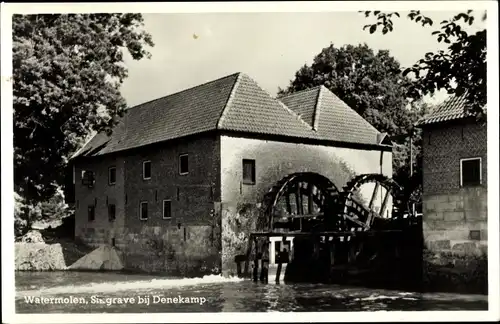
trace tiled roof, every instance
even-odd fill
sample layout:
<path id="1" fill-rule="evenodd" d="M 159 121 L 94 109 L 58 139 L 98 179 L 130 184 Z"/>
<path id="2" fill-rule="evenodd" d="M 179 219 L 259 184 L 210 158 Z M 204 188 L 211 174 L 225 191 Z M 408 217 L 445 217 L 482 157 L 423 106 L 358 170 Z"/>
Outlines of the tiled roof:
<path id="1" fill-rule="evenodd" d="M 310 125 L 313 126 L 314 120 L 314 116 L 318 99 L 320 92 L 321 87 L 315 87 L 305 90 L 296 92 L 285 96 L 279 99 L 282 102 L 288 107 L 300 115 L 302 119 Z"/>
<path id="2" fill-rule="evenodd" d="M 379 144 L 377 136 L 379 132 L 361 116 L 344 102 L 324 86 L 320 86 L 294 93 L 279 99 L 298 113 L 305 117 L 305 119 L 321 138 L 334 141 L 356 143 L 375 144 Z"/>
<path id="3" fill-rule="evenodd" d="M 237 73 L 164 97 L 127 109 L 125 114 L 114 129 L 111 137 L 102 132 L 93 137 L 74 157 L 100 155 L 120 151 L 212 130 L 223 130 L 261 134 L 288 136 L 308 139 L 325 140 L 371 144 L 379 144 L 377 140 L 378 131 L 326 88 L 319 87 L 295 93 L 279 100 L 275 99 L 265 91 L 254 81 L 245 74 Z"/>
<path id="4" fill-rule="evenodd" d="M 76 155 L 99 155 L 128 149 L 216 129 L 220 117 L 225 107 L 239 74 L 233 74 L 183 91 L 129 108 L 113 131 L 109 138 L 105 133 L 100 133 L 94 136 Z"/>
<path id="5" fill-rule="evenodd" d="M 417 122 L 417 126 L 419 126 L 437 123 L 465 118 L 471 116 L 465 109 L 467 104 L 466 102 L 465 95 L 460 96 L 453 96 L 448 99 L 438 106 L 431 112 L 419 121 Z"/>
<path id="6" fill-rule="evenodd" d="M 321 139 L 302 118 L 279 101 L 273 98 L 254 81 L 246 75 L 241 74 L 238 80 L 231 98 L 229 100 L 225 110 L 221 117 L 218 128 L 223 130 L 238 131 L 262 134 L 281 135 L 314 139 Z"/>

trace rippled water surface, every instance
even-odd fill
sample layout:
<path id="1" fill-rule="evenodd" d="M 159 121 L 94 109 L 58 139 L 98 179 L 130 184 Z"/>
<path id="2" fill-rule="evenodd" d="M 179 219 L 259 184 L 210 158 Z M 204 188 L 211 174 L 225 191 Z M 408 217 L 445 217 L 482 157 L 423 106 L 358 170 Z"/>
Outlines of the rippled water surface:
<path id="1" fill-rule="evenodd" d="M 423 294 L 391 290 L 319 284 L 275 284 L 271 276 L 269 284 L 255 283 L 251 281 L 234 278 L 224 278 L 217 276 L 181 279 L 144 275 L 115 273 L 68 272 L 16 272 L 16 312 L 21 313 L 132 313 L 155 312 L 254 312 L 277 311 L 356 311 L 401 310 L 407 311 L 422 310 L 488 310 L 487 296 L 440 293 Z"/>

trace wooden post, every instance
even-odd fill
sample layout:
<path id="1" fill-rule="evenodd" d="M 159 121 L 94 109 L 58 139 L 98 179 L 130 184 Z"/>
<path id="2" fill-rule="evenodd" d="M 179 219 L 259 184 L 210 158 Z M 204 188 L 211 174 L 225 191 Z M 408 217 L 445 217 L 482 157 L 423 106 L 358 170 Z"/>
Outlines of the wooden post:
<path id="1" fill-rule="evenodd" d="M 260 255 L 258 243 L 256 238 L 254 238 L 255 252 L 254 260 L 253 277 L 254 282 L 258 281 L 258 275 L 259 261 Z"/>
<path id="2" fill-rule="evenodd" d="M 330 282 L 332 281 L 333 273 L 333 268 L 335 264 L 335 247 L 336 249 L 335 242 L 335 238 L 332 238 L 331 242 L 329 237 L 328 239 L 328 246 L 330 259 L 329 262 L 329 276 L 328 281 Z"/>
<path id="3" fill-rule="evenodd" d="M 249 268 L 250 256 L 252 248 L 252 242 L 253 244 L 252 237 L 251 235 L 250 235 L 248 244 L 246 256 L 245 261 L 244 272 L 244 276 L 247 277 L 249 276 L 249 271 L 248 273 Z"/>
<path id="4" fill-rule="evenodd" d="M 318 260 L 320 256 L 320 248 L 319 244 L 320 238 L 319 236 L 313 236 L 312 240 L 313 242 L 313 260 Z"/>
<path id="5" fill-rule="evenodd" d="M 235 260 L 237 268 L 237 274 L 239 278 L 243 277 L 242 268 L 242 262 L 246 261 L 245 255 L 236 255 L 235 258 Z"/>
<path id="6" fill-rule="evenodd" d="M 240 278 L 242 275 L 241 263 L 237 261 L 236 260 L 237 272 L 237 276 Z"/>
<path id="7" fill-rule="evenodd" d="M 276 278 L 275 280 L 277 284 L 280 282 L 280 277 L 282 268 L 282 264 L 281 257 L 282 252 L 279 252 L 278 255 L 278 264 L 276 274 Z"/>
<path id="8" fill-rule="evenodd" d="M 268 283 L 268 276 L 269 256 L 269 241 L 267 241 L 267 242 L 263 244 L 262 257 L 261 261 L 262 265 L 260 279 L 260 281 L 264 283 Z"/>
<path id="9" fill-rule="evenodd" d="M 276 274 L 276 283 L 279 283 L 281 274 L 282 266 L 283 263 L 290 263 L 290 260 L 289 253 L 291 253 L 291 251 L 289 251 L 283 248 L 283 249 L 280 250 L 278 254 L 278 266 Z M 283 236 L 282 241 L 284 246 L 286 242 L 286 238 L 287 237 Z"/>
<path id="10" fill-rule="evenodd" d="M 387 208 L 388 199 L 390 195 L 390 192 L 387 190 L 386 194 L 383 200 L 380 211 L 379 213 L 381 217 L 385 218 L 384 215 L 385 212 Z"/>

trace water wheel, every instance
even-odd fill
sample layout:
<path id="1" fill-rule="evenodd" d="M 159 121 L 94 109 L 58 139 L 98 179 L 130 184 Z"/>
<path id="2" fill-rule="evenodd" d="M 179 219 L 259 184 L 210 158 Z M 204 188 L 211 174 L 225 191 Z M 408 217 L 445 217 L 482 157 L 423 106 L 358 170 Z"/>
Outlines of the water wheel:
<path id="1" fill-rule="evenodd" d="M 357 232 L 358 231 L 364 231 L 388 229 L 393 225 L 392 218 L 397 216 L 391 207 L 393 205 L 401 205 L 400 200 L 403 194 L 401 187 L 393 180 L 381 174 L 364 174 L 355 177 L 344 186 L 341 196 L 342 208 L 346 226 L 345 230 Z M 349 263 L 353 263 L 363 261 L 373 261 L 384 249 L 375 241 L 365 238 L 362 240 L 358 239 L 354 236 L 350 243 L 350 248 L 348 256 Z"/>
<path id="2" fill-rule="evenodd" d="M 263 217 L 260 226 L 262 230 L 281 233 L 292 232 L 305 232 L 326 230 L 328 226 L 325 223 L 333 224 L 339 221 L 336 216 L 332 211 L 338 204 L 339 192 L 336 186 L 327 178 L 318 174 L 309 172 L 290 174 L 275 184 L 264 197 L 262 205 L 263 209 Z"/>

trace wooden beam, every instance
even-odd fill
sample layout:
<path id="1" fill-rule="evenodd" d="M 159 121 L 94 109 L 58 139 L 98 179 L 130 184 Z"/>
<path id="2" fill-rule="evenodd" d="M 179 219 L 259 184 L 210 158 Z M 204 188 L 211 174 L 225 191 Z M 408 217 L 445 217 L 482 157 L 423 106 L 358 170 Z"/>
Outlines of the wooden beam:
<path id="1" fill-rule="evenodd" d="M 282 236 L 291 237 L 296 237 L 329 236 L 335 237 L 344 236 L 350 236 L 354 235 L 359 236 L 372 236 L 378 234 L 401 233 L 405 231 L 401 230 L 371 230 L 369 231 L 356 232 L 348 231 L 337 231 L 315 232 L 289 232 L 285 233 L 277 232 L 253 232 L 252 235 L 258 237 L 284 237 Z"/>
<path id="2" fill-rule="evenodd" d="M 253 240 L 253 235 L 251 234 L 249 238 L 249 240 L 247 250 L 245 263 L 244 268 L 244 275 L 246 278 L 249 274 L 248 273 L 249 268 L 250 256 L 252 248 Z"/>
<path id="3" fill-rule="evenodd" d="M 380 183 L 378 182 L 377 181 L 373 192 L 372 195 L 371 199 L 369 203 L 368 208 L 371 209 L 373 208 L 374 202 L 380 186 Z"/>
<path id="4" fill-rule="evenodd" d="M 323 213 L 312 213 L 314 214 L 309 214 L 293 215 L 289 215 L 285 216 L 281 215 L 282 218 L 284 218 L 284 217 L 293 219 L 298 218 L 311 218 L 323 216 Z M 277 218 L 279 218 L 275 216 L 280 216 L 278 215 L 273 215 Z"/>
<path id="5" fill-rule="evenodd" d="M 367 229 L 369 228 L 368 225 L 348 215 L 345 215 L 346 218 L 360 226 Z"/>
<path id="6" fill-rule="evenodd" d="M 297 184 L 296 189 L 295 196 L 296 198 L 297 214 L 300 215 L 304 214 L 303 209 L 300 184 Z"/>
<path id="7" fill-rule="evenodd" d="M 314 205 L 313 198 L 313 186 L 310 182 L 308 185 L 308 214 L 313 214 L 314 209 L 313 208 L 313 203 Z"/>
<path id="8" fill-rule="evenodd" d="M 293 213 L 292 212 L 291 208 L 290 197 L 288 193 L 285 194 L 286 209 L 289 214 Z"/>
<path id="9" fill-rule="evenodd" d="M 384 214 L 386 209 L 387 209 L 387 205 L 388 199 L 390 195 L 390 191 L 388 190 L 387 189 L 386 194 L 382 203 L 380 211 L 380 215 L 383 217 Z"/>

